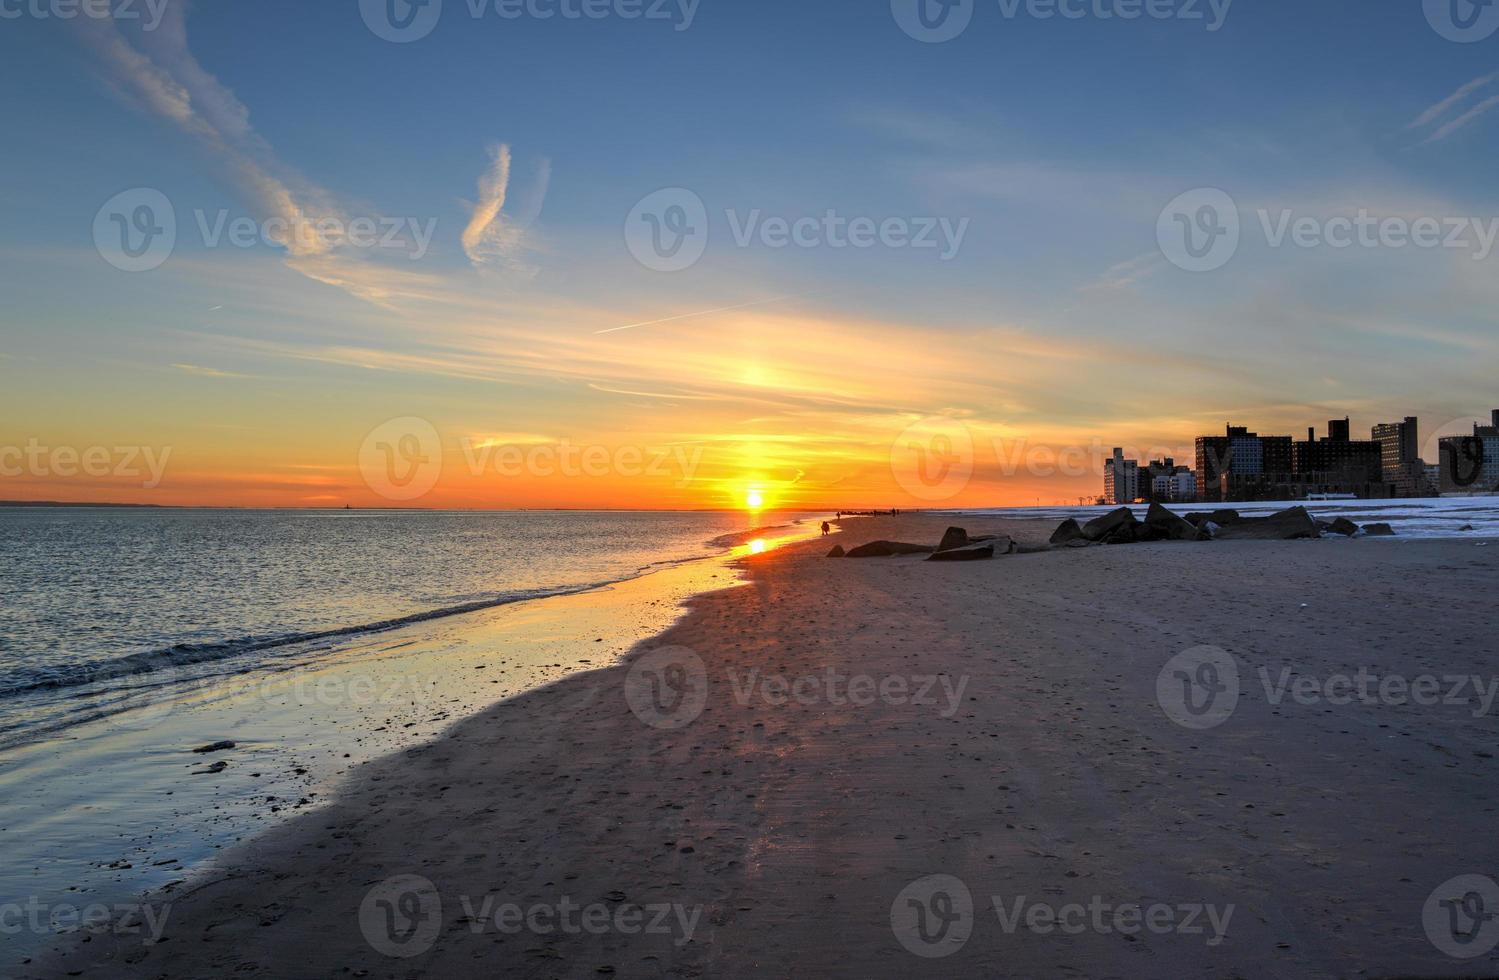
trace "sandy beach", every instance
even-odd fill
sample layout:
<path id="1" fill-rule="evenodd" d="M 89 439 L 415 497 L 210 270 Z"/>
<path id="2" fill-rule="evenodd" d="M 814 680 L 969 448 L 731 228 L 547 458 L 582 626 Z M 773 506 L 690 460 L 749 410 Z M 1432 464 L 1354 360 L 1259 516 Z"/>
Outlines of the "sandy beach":
<path id="1" fill-rule="evenodd" d="M 1499 546 L 1477 541 L 1344 540 L 1146 544 L 1018 554 L 972 563 L 823 558 L 829 547 L 885 539 L 936 543 L 948 518 L 851 518 L 833 538 L 790 545 L 744 559 L 745 584 L 699 595 L 685 618 L 611 667 L 571 675 L 462 720 L 436 738 L 351 770 L 331 804 L 309 811 L 226 854 L 212 872 L 155 898 L 166 913 L 159 943 L 131 931 L 91 934 L 13 970 L 20 977 L 275 977 L 1306 976 L 1495 975 L 1499 953 L 1460 960 L 1429 934 L 1431 907 L 1457 875 L 1493 875 L 1497 769 L 1491 598 L 1499 581 Z M 1237 699 L 1171 703 L 1178 677 L 1198 678 L 1237 678 Z M 1054 524 L 967 518 L 966 529 L 1043 545 Z"/>

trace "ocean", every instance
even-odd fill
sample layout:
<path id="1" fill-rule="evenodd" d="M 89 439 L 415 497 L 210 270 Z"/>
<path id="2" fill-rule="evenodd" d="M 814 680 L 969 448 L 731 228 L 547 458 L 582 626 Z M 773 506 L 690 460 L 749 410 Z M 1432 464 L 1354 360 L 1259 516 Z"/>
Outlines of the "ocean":
<path id="1" fill-rule="evenodd" d="M 0 749 L 138 707 L 145 701 L 171 697 L 175 688 L 306 659 L 366 635 L 417 622 L 531 599 L 583 591 L 724 551 L 733 536 L 757 523 L 750 515 L 720 512 L 520 512 L 286 511 L 0 507 L 0 666 Z M 764 524 L 798 519 L 759 515 Z"/>

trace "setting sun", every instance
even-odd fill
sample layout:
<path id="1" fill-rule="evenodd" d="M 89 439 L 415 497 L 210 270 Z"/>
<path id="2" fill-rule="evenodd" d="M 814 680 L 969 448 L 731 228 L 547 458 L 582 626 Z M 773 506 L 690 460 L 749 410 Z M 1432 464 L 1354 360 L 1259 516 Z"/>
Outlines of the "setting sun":
<path id="1" fill-rule="evenodd" d="M 762 492 L 757 489 L 752 489 L 747 493 L 746 501 L 748 508 L 752 510 L 759 510 L 763 508 L 764 504 L 764 498 Z"/>

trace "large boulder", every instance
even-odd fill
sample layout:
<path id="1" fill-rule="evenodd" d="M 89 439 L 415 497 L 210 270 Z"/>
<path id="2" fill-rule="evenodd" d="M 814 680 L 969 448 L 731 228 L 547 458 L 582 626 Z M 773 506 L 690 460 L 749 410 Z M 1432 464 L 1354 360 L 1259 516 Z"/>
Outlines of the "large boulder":
<path id="1" fill-rule="evenodd" d="M 954 562 L 993 559 L 996 550 L 994 544 L 977 544 L 940 550 L 930 555 L 926 560 L 930 562 Z"/>
<path id="2" fill-rule="evenodd" d="M 1221 540 L 1286 540 L 1322 537 L 1316 521 L 1304 507 L 1295 507 L 1266 517 L 1245 517 L 1227 525 L 1220 526 L 1214 536 Z"/>
<path id="3" fill-rule="evenodd" d="M 828 553 L 827 557 L 832 558 L 840 558 L 845 557 L 846 553 L 844 548 L 840 545 L 835 545 L 832 550 Z"/>
<path id="4" fill-rule="evenodd" d="M 1188 513 L 1184 519 L 1190 523 L 1200 527 L 1210 522 L 1219 527 L 1226 527 L 1243 520 L 1239 512 L 1231 509 L 1222 509 L 1206 513 L 1200 512 Z"/>
<path id="5" fill-rule="evenodd" d="M 1362 529 L 1367 536 L 1394 536 L 1397 534 L 1389 523 L 1372 523 L 1364 525 Z"/>
<path id="6" fill-rule="evenodd" d="M 1357 535 L 1360 529 L 1357 524 L 1343 517 L 1337 517 L 1326 530 L 1330 533 L 1350 537 Z"/>
<path id="7" fill-rule="evenodd" d="M 899 542 L 883 541 L 875 541 L 850 549 L 845 556 L 849 558 L 888 557 L 901 555 L 922 554 L 932 554 L 935 549 L 931 546 L 919 545 Z"/>
<path id="8" fill-rule="evenodd" d="M 1130 541 L 1134 540 L 1133 533 L 1125 534 L 1121 529 L 1134 527 L 1139 522 L 1127 507 L 1122 507 L 1091 521 L 1082 527 L 1082 534 L 1087 540 L 1097 542 L 1111 539 L 1120 542 L 1127 536 Z"/>
<path id="9" fill-rule="evenodd" d="M 1056 546 L 1065 546 L 1076 540 L 1084 540 L 1082 528 L 1076 519 L 1070 518 L 1061 524 L 1051 536 L 1049 544 Z"/>
<path id="10" fill-rule="evenodd" d="M 1155 540 L 1196 541 L 1208 539 L 1209 535 L 1194 524 L 1182 518 L 1159 503 L 1152 502 L 1144 522 L 1144 527 L 1148 529 L 1150 537 Z"/>
<path id="11" fill-rule="evenodd" d="M 957 527 L 948 527 L 936 549 L 939 553 L 954 549 L 966 547 L 970 544 L 970 539 L 965 529 Z"/>

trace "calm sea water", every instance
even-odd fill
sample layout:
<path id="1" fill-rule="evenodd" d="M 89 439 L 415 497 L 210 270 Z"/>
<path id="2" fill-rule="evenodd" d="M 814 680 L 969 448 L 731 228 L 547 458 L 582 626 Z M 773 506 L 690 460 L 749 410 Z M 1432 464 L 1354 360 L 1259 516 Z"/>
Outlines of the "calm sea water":
<path id="1" fill-rule="evenodd" d="M 246 671 L 407 622 L 589 588 L 634 576 L 664 564 L 708 557 L 723 550 L 718 538 L 751 528 L 750 516 L 730 513 L 438 512 L 315 512 L 203 510 L 0 508 L 0 740 L 0 744 L 122 710 L 138 698 L 120 697 L 225 673 Z M 796 520 L 796 516 L 760 516 L 761 525 Z"/>

